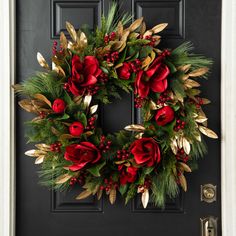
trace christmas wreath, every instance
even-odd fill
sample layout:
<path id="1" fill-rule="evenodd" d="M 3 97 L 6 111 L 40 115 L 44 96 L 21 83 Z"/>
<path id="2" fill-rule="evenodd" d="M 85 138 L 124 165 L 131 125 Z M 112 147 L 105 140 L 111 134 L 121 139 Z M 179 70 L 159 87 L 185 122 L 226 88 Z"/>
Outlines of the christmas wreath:
<path id="1" fill-rule="evenodd" d="M 198 78 L 206 78 L 211 61 L 202 56 L 193 54 L 191 42 L 184 43 L 174 50 L 157 48 L 161 38 L 158 33 L 166 28 L 167 23 L 159 24 L 147 30 L 143 18 L 137 19 L 127 27 L 125 27 L 132 18 L 126 14 L 119 18 L 115 17 L 116 5 L 112 5 L 107 17 L 103 16 L 101 26 L 93 32 L 85 27 L 78 31 L 67 21 L 66 27 L 71 39 L 67 39 L 64 33 L 60 33 L 60 46 L 54 41 L 52 51 L 52 70 L 40 53 L 36 55 L 40 65 L 45 68 L 45 72 L 40 72 L 20 84 L 14 85 L 15 91 L 27 97 L 19 101 L 19 105 L 28 112 L 36 114 L 34 118 L 26 123 L 29 142 L 37 143 L 35 149 L 27 151 L 26 155 L 36 158 L 34 164 L 42 164 L 39 173 L 42 184 L 57 190 L 64 191 L 78 184 L 84 189 L 75 199 L 82 199 L 95 194 L 99 200 L 103 193 L 107 194 L 112 205 L 118 192 L 125 198 L 125 204 L 140 192 L 143 208 L 147 206 L 150 196 L 154 204 L 159 207 L 164 207 L 166 197 L 175 198 L 178 194 L 180 185 L 185 192 L 188 188 L 184 172 L 191 172 L 196 166 L 197 160 L 206 153 L 206 146 L 203 141 L 202 133 L 211 138 L 217 138 L 216 134 L 211 130 L 207 128 L 207 118 L 202 109 L 202 105 L 208 104 L 210 100 L 200 97 Z M 108 104 L 111 98 L 119 98 L 121 89 L 134 94 L 134 106 L 142 113 L 142 124 L 128 124 L 123 130 L 113 134 L 105 134 L 97 125 L 99 104 Z"/>

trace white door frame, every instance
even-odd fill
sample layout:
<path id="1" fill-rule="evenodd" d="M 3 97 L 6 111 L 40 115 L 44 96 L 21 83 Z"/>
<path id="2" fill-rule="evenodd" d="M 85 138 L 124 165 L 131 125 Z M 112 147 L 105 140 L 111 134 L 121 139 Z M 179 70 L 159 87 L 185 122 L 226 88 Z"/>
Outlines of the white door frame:
<path id="1" fill-rule="evenodd" d="M 0 24 L 1 28 L 0 51 L 1 60 L 0 67 L 1 78 L 0 87 L 0 236 L 15 236 L 15 172 L 14 129 L 14 95 L 11 86 L 15 80 L 15 0 L 0 0 Z M 221 144 L 222 148 L 221 159 L 222 219 L 222 236 L 232 236 L 236 235 L 236 0 L 222 0 L 222 44 L 221 46 L 222 54 L 221 95 L 221 109 L 222 127 L 221 131 L 222 137 Z"/>

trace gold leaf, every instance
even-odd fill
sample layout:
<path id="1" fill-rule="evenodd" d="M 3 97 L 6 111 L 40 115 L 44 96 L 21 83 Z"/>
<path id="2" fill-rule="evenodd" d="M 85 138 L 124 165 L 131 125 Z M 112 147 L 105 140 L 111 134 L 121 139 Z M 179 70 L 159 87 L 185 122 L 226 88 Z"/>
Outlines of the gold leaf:
<path id="1" fill-rule="evenodd" d="M 36 144 L 35 146 L 39 149 L 43 151 L 50 151 L 50 146 L 46 144 L 42 143 L 40 144 Z"/>
<path id="2" fill-rule="evenodd" d="M 98 184 L 93 188 L 92 193 L 94 195 L 99 191 L 100 185 Z"/>
<path id="3" fill-rule="evenodd" d="M 218 138 L 217 134 L 213 131 L 210 129 L 203 126 L 199 126 L 199 131 L 205 135 L 211 138 L 216 139 Z"/>
<path id="4" fill-rule="evenodd" d="M 201 76 L 205 74 L 209 71 L 209 68 L 205 67 L 203 67 L 198 69 L 197 69 L 189 73 L 189 76 L 192 77 L 197 77 Z"/>
<path id="5" fill-rule="evenodd" d="M 153 61 L 156 57 L 156 53 L 153 51 L 151 51 L 151 56 L 150 54 L 151 58 L 151 62 L 150 63 L 154 62 Z"/>
<path id="6" fill-rule="evenodd" d="M 163 24 L 159 24 L 153 27 L 152 30 L 154 34 L 156 34 L 164 30 L 168 25 L 168 23 L 161 23 Z"/>
<path id="7" fill-rule="evenodd" d="M 177 144 L 180 150 L 183 146 L 183 137 L 181 136 L 177 138 Z"/>
<path id="8" fill-rule="evenodd" d="M 114 204 L 116 199 L 116 190 L 113 186 L 109 194 L 109 200 L 111 204 Z"/>
<path id="9" fill-rule="evenodd" d="M 172 151 L 176 156 L 178 149 L 176 139 L 173 139 L 171 143 L 170 144 Z"/>
<path id="10" fill-rule="evenodd" d="M 121 38 L 123 33 L 123 25 L 121 21 L 120 20 L 117 26 L 117 33 L 119 38 Z"/>
<path id="11" fill-rule="evenodd" d="M 208 120 L 208 118 L 200 115 L 194 120 L 199 123 L 203 123 Z"/>
<path id="12" fill-rule="evenodd" d="M 40 66 L 46 69 L 50 70 L 49 66 L 44 58 L 41 53 L 37 52 L 37 59 Z"/>
<path id="13" fill-rule="evenodd" d="M 84 98 L 83 102 L 85 106 L 85 107 L 89 107 L 90 104 L 92 100 L 92 96 L 90 95 L 86 95 Z"/>
<path id="14" fill-rule="evenodd" d="M 183 71 L 186 73 L 187 72 L 188 72 L 191 67 L 191 64 L 185 64 L 187 65 L 180 66 L 179 65 L 178 70 Z"/>
<path id="15" fill-rule="evenodd" d="M 200 133 L 196 133 L 198 134 L 195 134 L 195 137 L 197 141 L 201 142 L 201 137 Z"/>
<path id="16" fill-rule="evenodd" d="M 77 43 L 78 43 L 80 48 L 83 49 L 87 46 L 87 38 L 84 32 L 79 32 L 79 38 L 77 38 Z"/>
<path id="17" fill-rule="evenodd" d="M 128 29 L 131 31 L 135 31 L 138 27 L 140 27 L 143 21 L 143 17 L 140 18 L 136 20 L 130 25 Z"/>
<path id="18" fill-rule="evenodd" d="M 36 158 L 38 159 L 35 160 L 35 164 L 39 164 L 43 163 L 45 157 L 46 156 L 42 155 Z"/>
<path id="19" fill-rule="evenodd" d="M 124 65 L 122 64 L 124 63 L 121 63 L 117 64 L 114 68 L 116 69 Z"/>
<path id="20" fill-rule="evenodd" d="M 144 35 L 143 34 L 145 33 L 146 29 L 146 23 L 143 21 L 140 28 L 140 34 Z"/>
<path id="21" fill-rule="evenodd" d="M 186 192 L 187 190 L 187 182 L 185 177 L 182 173 L 179 177 L 180 184 L 184 191 Z"/>
<path id="22" fill-rule="evenodd" d="M 91 135 L 95 132 L 89 131 L 88 131 L 83 134 L 87 136 L 86 137 L 92 136 Z"/>
<path id="23" fill-rule="evenodd" d="M 185 80 L 185 81 L 184 85 L 188 88 L 198 87 L 201 85 L 199 83 L 193 80 L 189 79 Z"/>
<path id="24" fill-rule="evenodd" d="M 133 33 L 129 34 L 129 39 L 137 39 L 138 38 L 140 34 L 135 32 L 131 32 Z"/>
<path id="25" fill-rule="evenodd" d="M 183 148 L 186 154 L 189 154 L 191 150 L 191 147 L 189 142 L 184 136 L 183 138 Z"/>
<path id="26" fill-rule="evenodd" d="M 55 127 L 51 127 L 51 129 L 52 133 L 58 136 L 60 135 L 60 133 Z"/>
<path id="27" fill-rule="evenodd" d="M 34 96 L 35 98 L 44 102 L 50 107 L 52 106 L 51 103 L 44 95 L 40 94 L 35 94 Z"/>
<path id="28" fill-rule="evenodd" d="M 22 108 L 28 112 L 36 112 L 36 110 L 34 106 L 32 105 L 30 100 L 28 99 L 24 99 L 18 102 L 18 103 L 20 106 Z"/>
<path id="29" fill-rule="evenodd" d="M 186 73 L 182 78 L 183 81 L 186 81 L 189 77 L 188 73 L 187 75 Z"/>
<path id="30" fill-rule="evenodd" d="M 38 150 L 33 149 L 31 150 L 29 150 L 25 152 L 25 155 L 32 157 L 38 156 L 37 154 L 36 156 L 36 151 Z"/>
<path id="31" fill-rule="evenodd" d="M 90 114 L 94 114 L 97 110 L 98 109 L 98 105 L 92 105 L 94 106 L 90 107 Z"/>
<path id="32" fill-rule="evenodd" d="M 91 195 L 93 193 L 87 189 L 86 190 L 80 193 L 76 198 L 76 200 L 79 200 L 84 199 Z"/>
<path id="33" fill-rule="evenodd" d="M 77 40 L 77 35 L 75 30 L 73 26 L 73 25 L 68 22 L 66 22 L 66 28 L 71 37 L 74 42 L 78 41 Z"/>
<path id="34" fill-rule="evenodd" d="M 79 105 L 82 101 L 82 96 L 77 96 L 75 97 L 74 97 L 73 101 L 77 104 Z"/>
<path id="35" fill-rule="evenodd" d="M 149 101 L 149 106 L 150 110 L 157 110 L 157 104 L 152 100 Z"/>
<path id="36" fill-rule="evenodd" d="M 114 43 L 112 45 L 112 49 L 116 51 L 118 50 L 123 46 L 124 42 L 122 41 L 114 41 Z"/>
<path id="37" fill-rule="evenodd" d="M 145 32 L 143 36 L 144 39 L 146 36 L 150 36 L 154 33 L 153 32 L 152 30 L 149 30 Z"/>
<path id="38" fill-rule="evenodd" d="M 60 43 L 63 49 L 67 49 L 67 43 L 68 45 L 67 40 L 67 39 L 64 33 L 62 31 L 60 34 Z"/>
<path id="39" fill-rule="evenodd" d="M 47 154 L 46 153 L 45 151 L 41 150 L 31 149 L 33 150 L 29 150 L 25 152 L 25 155 L 32 157 L 37 157 L 43 155 Z"/>
<path id="40" fill-rule="evenodd" d="M 122 52 L 126 46 L 126 42 L 125 41 L 121 41 L 123 42 L 123 45 L 121 47 L 118 51 L 118 52 Z"/>
<path id="41" fill-rule="evenodd" d="M 210 100 L 205 98 L 201 98 L 201 102 L 205 105 L 211 103 L 211 101 Z"/>
<path id="42" fill-rule="evenodd" d="M 54 66 L 53 70 L 55 71 L 60 75 L 64 77 L 66 77 L 66 75 L 64 71 L 61 66 L 55 65 Z"/>
<path id="43" fill-rule="evenodd" d="M 57 184 L 62 184 L 66 182 L 70 179 L 71 179 L 72 176 L 68 174 L 64 174 L 60 176 L 55 180 L 56 185 Z"/>
<path id="44" fill-rule="evenodd" d="M 179 102 L 180 101 L 182 104 L 184 100 L 184 99 L 181 94 L 176 91 L 175 94 L 175 95 Z"/>
<path id="45" fill-rule="evenodd" d="M 147 56 L 149 57 L 146 57 L 142 62 L 142 68 L 146 67 L 147 68 L 151 62 L 152 61 L 151 57 Z"/>
<path id="46" fill-rule="evenodd" d="M 142 192 L 142 196 L 141 199 L 143 207 L 146 208 L 148 204 L 149 200 L 149 193 L 148 189 L 145 189 L 143 193 Z"/>
<path id="47" fill-rule="evenodd" d="M 137 139 L 141 139 L 144 133 L 142 132 L 140 133 L 139 133 L 134 137 Z"/>
<path id="48" fill-rule="evenodd" d="M 146 130 L 144 129 L 146 128 L 142 125 L 136 124 L 132 124 L 127 126 L 124 128 L 124 129 L 128 131 L 136 131 L 137 132 Z"/>
<path id="49" fill-rule="evenodd" d="M 191 168 L 186 164 L 182 162 L 178 162 L 178 166 L 183 170 L 186 172 L 192 172 Z"/>
<path id="50" fill-rule="evenodd" d="M 125 30 L 124 30 L 123 34 L 120 40 L 120 41 L 125 42 L 126 42 L 128 37 L 130 33 L 131 32 L 127 29 Z"/>
<path id="51" fill-rule="evenodd" d="M 75 136 L 68 134 L 62 134 L 59 139 L 60 140 L 62 141 L 68 139 L 77 138 Z"/>
<path id="52" fill-rule="evenodd" d="M 99 189 L 97 193 L 97 199 L 100 200 L 102 196 L 103 192 L 103 190 Z"/>

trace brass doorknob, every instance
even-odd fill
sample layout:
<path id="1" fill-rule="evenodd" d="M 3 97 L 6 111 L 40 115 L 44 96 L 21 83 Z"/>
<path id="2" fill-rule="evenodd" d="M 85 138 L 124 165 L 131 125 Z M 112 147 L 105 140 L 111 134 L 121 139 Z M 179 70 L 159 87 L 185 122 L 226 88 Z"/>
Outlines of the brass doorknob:
<path id="1" fill-rule="evenodd" d="M 203 189 L 203 193 L 205 198 L 210 199 L 212 199 L 215 195 L 215 190 L 213 188 L 207 187 Z"/>
<path id="2" fill-rule="evenodd" d="M 208 203 L 212 203 L 212 202 L 216 201 L 216 186 L 215 186 L 211 184 L 204 184 L 206 185 L 201 185 L 201 201 L 204 201 Z"/>

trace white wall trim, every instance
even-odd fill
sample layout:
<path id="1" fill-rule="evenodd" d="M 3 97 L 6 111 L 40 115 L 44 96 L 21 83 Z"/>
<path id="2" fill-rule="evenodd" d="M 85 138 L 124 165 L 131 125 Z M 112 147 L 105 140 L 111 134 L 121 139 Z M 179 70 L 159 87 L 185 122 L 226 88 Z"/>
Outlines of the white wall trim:
<path id="1" fill-rule="evenodd" d="M 1 60 L 0 67 L 1 75 L 0 98 L 0 236 L 15 236 L 15 174 L 14 134 L 14 96 L 10 85 L 14 84 L 15 74 L 15 0 L 0 0 L 0 13 L 1 37 L 0 44 Z M 236 0 L 222 0 L 222 73 L 221 92 L 222 138 L 222 159 L 221 164 L 222 186 L 222 236 L 231 236 L 236 235 Z"/>
<path id="2" fill-rule="evenodd" d="M 236 235 L 236 0 L 223 0 L 222 7 L 222 47 L 221 45 L 222 55 L 221 63 L 222 67 L 221 98 L 222 132 L 222 143 L 221 141 L 222 149 L 221 173 L 222 201 L 222 226 L 223 236 L 231 236 Z"/>
<path id="3" fill-rule="evenodd" d="M 0 236 L 15 236 L 15 191 L 14 150 L 14 97 L 13 92 L 10 86 L 14 84 L 15 72 L 15 4 L 14 0 L 0 0 L 0 21 L 1 31 L 0 48 L 1 56 L 0 71 L 1 75 L 0 90 Z"/>

